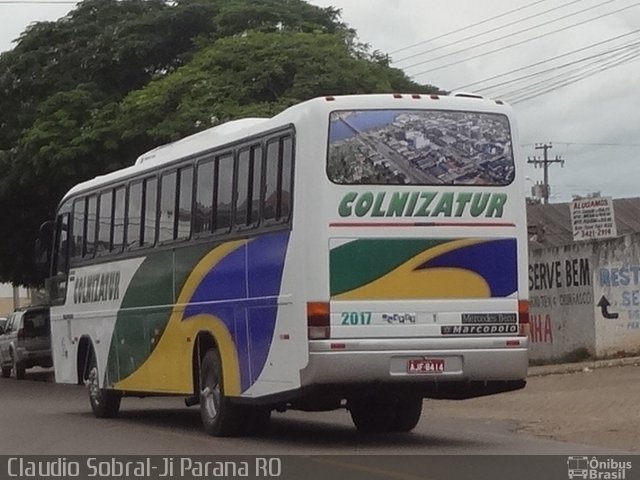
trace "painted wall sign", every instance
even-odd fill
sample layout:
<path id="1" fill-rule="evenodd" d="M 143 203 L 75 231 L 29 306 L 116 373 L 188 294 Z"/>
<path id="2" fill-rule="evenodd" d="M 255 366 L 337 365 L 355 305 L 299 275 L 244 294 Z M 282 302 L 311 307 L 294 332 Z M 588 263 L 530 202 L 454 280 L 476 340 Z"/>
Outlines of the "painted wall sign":
<path id="1" fill-rule="evenodd" d="M 593 350 L 594 328 L 593 323 L 593 283 L 594 275 L 591 246 L 583 243 L 566 248 L 555 248 L 530 252 L 530 261 L 528 271 L 528 280 L 530 295 L 530 358 L 537 360 L 560 359 L 581 347 Z"/>

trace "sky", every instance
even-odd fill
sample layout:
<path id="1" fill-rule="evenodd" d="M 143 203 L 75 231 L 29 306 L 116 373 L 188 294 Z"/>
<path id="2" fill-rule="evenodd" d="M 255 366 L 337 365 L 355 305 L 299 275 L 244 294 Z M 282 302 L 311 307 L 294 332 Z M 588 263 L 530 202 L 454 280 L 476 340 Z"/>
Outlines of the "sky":
<path id="1" fill-rule="evenodd" d="M 565 162 L 550 165 L 551 202 L 570 201 L 573 195 L 585 195 L 595 192 L 616 198 L 640 197 L 640 0 L 622 0 L 450 0 L 436 3 L 424 0 L 311 0 L 312 5 L 338 7 L 342 12 L 342 20 L 357 31 L 359 40 L 370 45 L 371 49 L 390 55 L 392 65 L 402 69 L 417 82 L 435 85 L 442 89 L 476 92 L 492 98 L 501 98 L 512 104 L 515 110 L 523 161 L 543 154 L 534 148 L 536 144 L 552 143 L 548 158 L 561 157 Z M 73 2 L 54 4 L 55 0 L 34 4 L 24 0 L 0 1 L 0 51 L 11 50 L 13 41 L 32 22 L 58 19 L 73 8 Z M 542 180 L 542 169 L 527 165 L 527 188 Z M 506 83 L 518 78 L 520 83 Z"/>

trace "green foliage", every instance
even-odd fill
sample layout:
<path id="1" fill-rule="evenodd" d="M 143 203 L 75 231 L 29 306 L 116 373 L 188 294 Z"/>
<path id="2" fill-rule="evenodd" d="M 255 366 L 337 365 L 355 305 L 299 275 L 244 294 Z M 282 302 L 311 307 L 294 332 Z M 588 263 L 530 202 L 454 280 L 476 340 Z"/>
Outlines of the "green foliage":
<path id="1" fill-rule="evenodd" d="M 228 0 L 214 19 L 220 36 L 227 37 L 244 33 L 249 31 L 262 32 L 275 32 L 288 31 L 329 33 L 346 32 L 346 26 L 339 21 L 339 10 L 331 7 L 322 9 L 297 0 L 255 0 L 251 2 L 244 0 Z"/>
<path id="2" fill-rule="evenodd" d="M 357 42 L 355 32 L 340 21 L 338 9 L 314 7 L 301 0 L 180 0 L 168 3 L 162 0 L 84 0 L 70 14 L 56 22 L 36 23 L 26 30 L 13 50 L 0 55 L 0 196 L 0 223 L 4 226 L 0 241 L 0 280 L 29 285 L 41 283 L 32 264 L 33 245 L 41 222 L 53 218 L 57 202 L 73 184 L 131 164 L 139 154 L 156 146 L 229 120 L 249 116 L 272 116 L 288 106 L 317 96 L 398 91 L 429 93 L 438 89 L 413 83 L 400 71 L 389 67 L 388 57 Z"/>
<path id="3" fill-rule="evenodd" d="M 349 55 L 347 46 L 338 35 L 312 33 L 271 33 L 253 32 L 245 35 L 224 38 L 199 51 L 189 64 L 177 70 L 174 74 L 148 84 L 146 88 L 133 92 L 122 101 L 124 137 L 135 137 L 148 143 L 169 141 L 225 121 L 246 116 L 270 116 L 291 105 L 317 96 L 398 91 L 433 91 L 412 83 L 400 72 L 375 62 L 354 58 Z"/>

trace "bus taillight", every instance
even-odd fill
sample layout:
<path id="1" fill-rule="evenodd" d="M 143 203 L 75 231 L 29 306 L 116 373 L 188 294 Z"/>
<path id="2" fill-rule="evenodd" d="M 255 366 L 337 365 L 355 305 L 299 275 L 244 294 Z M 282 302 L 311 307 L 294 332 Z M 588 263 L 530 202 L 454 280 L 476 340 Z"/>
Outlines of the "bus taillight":
<path id="1" fill-rule="evenodd" d="M 307 302 L 308 339 L 312 340 L 325 339 L 330 338 L 330 306 L 328 302 Z"/>
<path id="2" fill-rule="evenodd" d="M 529 332 L 529 304 L 528 300 L 518 300 L 518 314 L 519 334 L 522 336 L 528 336 Z"/>

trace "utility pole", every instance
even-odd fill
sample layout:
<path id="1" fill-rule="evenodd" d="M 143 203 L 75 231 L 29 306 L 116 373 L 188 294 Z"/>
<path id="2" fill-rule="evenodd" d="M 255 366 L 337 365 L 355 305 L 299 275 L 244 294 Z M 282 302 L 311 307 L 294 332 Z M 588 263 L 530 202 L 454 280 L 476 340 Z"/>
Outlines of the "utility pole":
<path id="1" fill-rule="evenodd" d="M 18 308 L 20 308 L 20 292 L 19 287 L 14 285 L 13 288 L 13 308 L 14 310 Z"/>
<path id="2" fill-rule="evenodd" d="M 538 157 L 540 156 L 529 157 L 527 163 L 533 164 L 536 169 L 540 165 L 542 165 L 543 171 L 543 204 L 548 204 L 550 191 L 548 172 L 549 165 L 555 163 L 560 163 L 562 168 L 564 165 L 564 159 L 557 155 L 554 159 L 548 159 L 548 150 L 552 148 L 551 143 L 546 144 L 535 144 L 535 150 L 543 150 L 543 158 Z"/>

